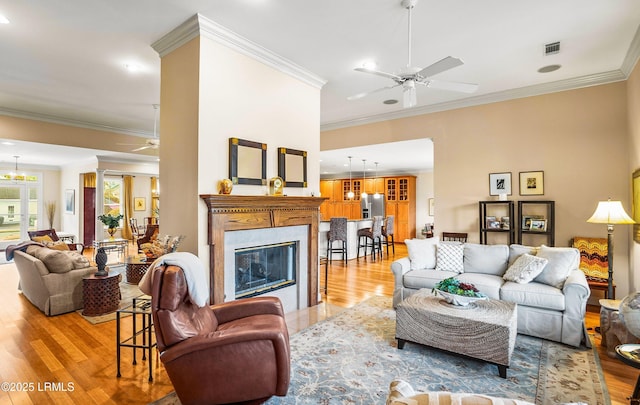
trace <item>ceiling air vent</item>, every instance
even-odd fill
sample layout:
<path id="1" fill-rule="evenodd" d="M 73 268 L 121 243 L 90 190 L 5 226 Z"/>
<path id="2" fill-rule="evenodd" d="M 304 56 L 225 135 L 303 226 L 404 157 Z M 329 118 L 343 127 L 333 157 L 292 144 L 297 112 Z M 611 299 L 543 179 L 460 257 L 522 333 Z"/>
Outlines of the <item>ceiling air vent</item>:
<path id="1" fill-rule="evenodd" d="M 559 42 L 548 43 L 550 44 L 545 44 L 545 56 L 559 53 L 560 49 L 560 42 L 558 41 Z"/>

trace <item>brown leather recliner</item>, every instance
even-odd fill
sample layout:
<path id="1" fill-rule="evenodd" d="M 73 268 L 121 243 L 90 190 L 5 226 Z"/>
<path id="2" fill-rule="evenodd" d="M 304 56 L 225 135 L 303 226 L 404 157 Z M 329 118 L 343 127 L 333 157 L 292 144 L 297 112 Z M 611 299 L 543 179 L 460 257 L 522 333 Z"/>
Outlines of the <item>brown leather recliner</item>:
<path id="1" fill-rule="evenodd" d="M 290 379 L 290 360 L 289 337 L 280 300 L 274 297 L 255 297 L 199 308 L 191 302 L 187 290 L 186 280 L 182 268 L 175 266 L 160 266 L 154 269 L 152 289 L 152 312 L 157 344 L 161 359 L 182 405 L 195 404 L 221 404 L 238 403 L 261 404 L 274 395 L 286 396 Z"/>

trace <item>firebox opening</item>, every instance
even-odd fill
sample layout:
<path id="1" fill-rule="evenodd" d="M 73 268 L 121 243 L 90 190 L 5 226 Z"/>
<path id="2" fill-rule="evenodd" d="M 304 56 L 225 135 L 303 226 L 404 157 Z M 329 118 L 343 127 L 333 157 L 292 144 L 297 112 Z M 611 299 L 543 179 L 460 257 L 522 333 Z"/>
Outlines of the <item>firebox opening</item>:
<path id="1" fill-rule="evenodd" d="M 296 284 L 297 262 L 297 248 L 298 242 L 293 241 L 282 243 L 245 248 L 235 249 L 235 268 L 236 272 L 235 293 L 236 299 L 259 295 Z"/>

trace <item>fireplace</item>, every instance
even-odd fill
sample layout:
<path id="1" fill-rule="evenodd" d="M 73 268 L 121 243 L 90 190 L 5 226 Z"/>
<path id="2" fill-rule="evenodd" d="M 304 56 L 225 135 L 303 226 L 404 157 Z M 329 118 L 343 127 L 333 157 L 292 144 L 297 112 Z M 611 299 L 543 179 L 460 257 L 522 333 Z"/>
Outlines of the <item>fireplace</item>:
<path id="1" fill-rule="evenodd" d="M 235 250 L 244 248 L 296 241 L 297 260 L 296 283 L 274 291 L 269 294 L 281 297 L 286 311 L 317 305 L 319 297 L 318 282 L 318 240 L 319 206 L 327 198 L 321 197 L 298 197 L 219 195 L 208 194 L 200 196 L 207 205 L 208 213 L 209 274 L 210 290 L 210 302 L 215 304 L 234 299 L 235 295 Z"/>
<path id="2" fill-rule="evenodd" d="M 264 294 L 296 284 L 297 262 L 297 242 L 286 242 L 277 244 L 236 249 L 235 254 L 235 299 L 244 298 Z"/>

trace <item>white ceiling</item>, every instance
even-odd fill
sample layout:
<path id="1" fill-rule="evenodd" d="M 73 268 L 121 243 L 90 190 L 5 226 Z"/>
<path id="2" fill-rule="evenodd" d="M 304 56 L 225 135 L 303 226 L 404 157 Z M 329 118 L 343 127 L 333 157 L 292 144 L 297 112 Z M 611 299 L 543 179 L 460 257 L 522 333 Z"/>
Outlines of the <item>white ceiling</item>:
<path id="1" fill-rule="evenodd" d="M 326 80 L 321 92 L 321 122 L 324 129 L 518 97 L 626 79 L 638 58 L 640 43 L 637 34 L 640 21 L 640 0 L 543 0 L 534 2 L 522 0 L 447 1 L 420 0 L 413 13 L 412 66 L 424 67 L 448 55 L 461 58 L 466 64 L 437 75 L 436 79 L 477 83 L 479 90 L 472 95 L 418 87 L 418 106 L 404 110 L 401 102 L 388 106 L 381 101 L 402 98 L 399 87 L 355 101 L 347 101 L 348 96 L 394 84 L 388 79 L 354 71 L 365 60 L 375 60 L 380 70 L 396 72 L 405 66 L 407 58 L 407 13 L 398 0 L 134 0 L 41 0 L 19 1 L 0 0 L 0 12 L 10 20 L 10 24 L 0 24 L 0 114 L 18 116 L 106 129 L 152 137 L 154 117 L 153 104 L 159 103 L 160 85 L 160 58 L 150 45 L 197 13 L 262 46 Z M 543 44 L 561 40 L 560 54 L 543 56 Z M 558 71 L 542 74 L 536 69 L 553 64 L 562 65 Z M 124 68 L 126 64 L 139 66 L 139 71 L 133 74 Z M 5 160 L 7 153 L 0 144 L 0 161 Z M 372 153 L 361 158 L 376 160 Z M 27 151 L 21 159 L 30 160 Z"/>

